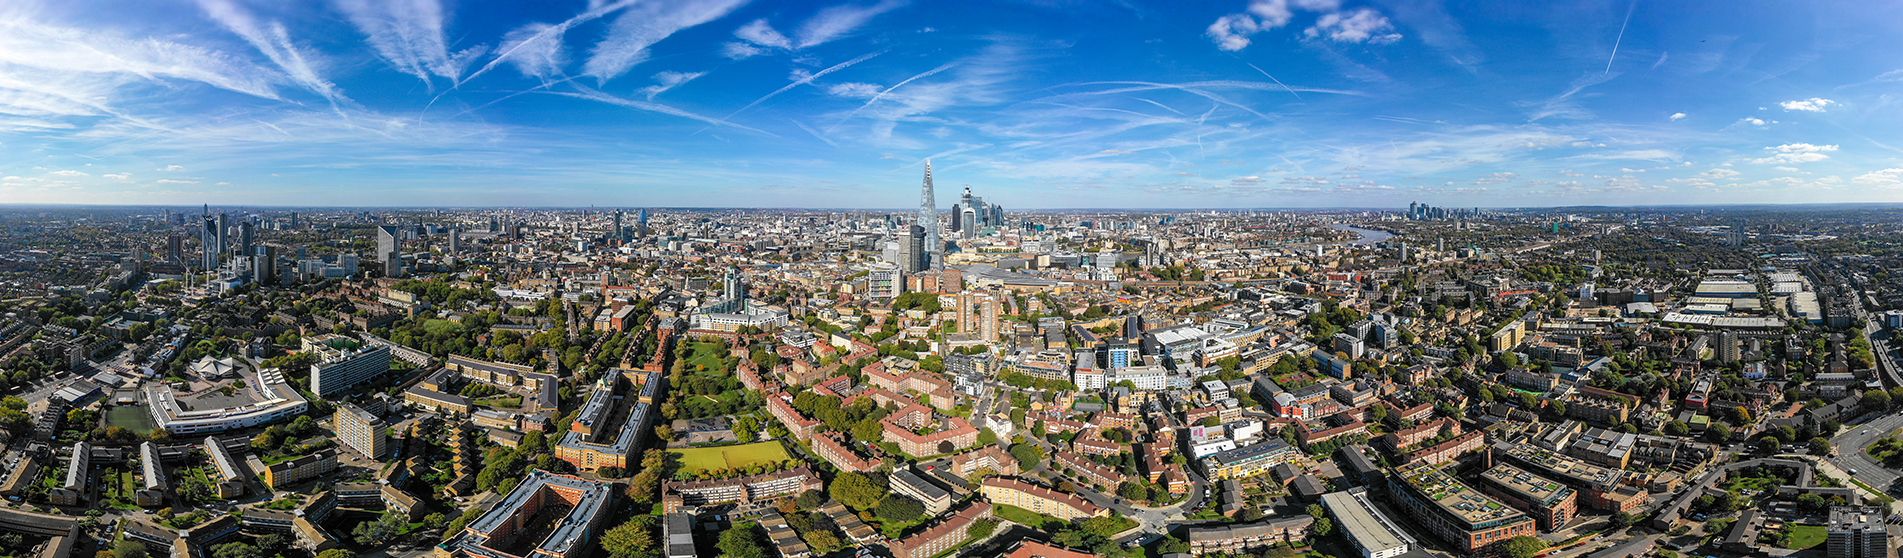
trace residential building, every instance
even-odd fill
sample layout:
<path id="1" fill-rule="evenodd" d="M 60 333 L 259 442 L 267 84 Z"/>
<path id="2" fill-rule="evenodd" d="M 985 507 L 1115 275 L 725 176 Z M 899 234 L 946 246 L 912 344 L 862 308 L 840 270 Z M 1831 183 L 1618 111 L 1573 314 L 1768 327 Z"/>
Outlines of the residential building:
<path id="1" fill-rule="evenodd" d="M 1076 495 L 1059 492 L 1043 487 L 1030 484 L 1014 478 L 1002 477 L 989 477 L 980 482 L 981 490 L 987 500 L 994 504 L 1009 505 L 1066 520 L 1074 520 L 1105 515 L 1109 510 L 1099 507 Z"/>
<path id="2" fill-rule="evenodd" d="M 525 479 L 493 508 L 436 548 L 436 556 L 444 558 L 530 556 L 537 558 L 571 558 L 588 554 L 595 545 L 595 538 L 611 513 L 615 490 L 611 483 L 590 481 L 577 477 L 555 474 L 540 470 L 530 470 Z M 526 534 L 531 540 L 521 540 Z"/>
<path id="3" fill-rule="evenodd" d="M 1468 553 L 1487 553 L 1501 543 L 1515 536 L 1533 536 L 1537 534 L 1535 521 L 1525 513 L 1507 506 L 1488 496 L 1463 484 L 1450 473 L 1428 463 L 1415 463 L 1399 469 L 1389 479 L 1389 496 L 1420 525 L 1460 551 Z"/>
<path id="4" fill-rule="evenodd" d="M 643 373 L 630 370 L 612 369 L 601 377 L 566 433 L 554 448 L 556 456 L 584 471 L 593 471 L 603 467 L 627 468 L 641 437 L 650 429 L 650 424 L 659 411 L 652 405 L 629 396 L 636 386 L 629 385 L 637 378 L 642 379 L 639 392 L 665 389 L 665 375 L 659 371 Z"/>
<path id="5" fill-rule="evenodd" d="M 1893 555 L 1891 551 L 1892 543 L 1886 519 L 1890 515 L 1881 507 L 1870 507 L 1839 506 L 1831 509 L 1826 530 L 1826 557 L 1831 558 L 1885 558 Z"/>
<path id="6" fill-rule="evenodd" d="M 991 518 L 992 514 L 992 505 L 982 501 L 973 501 L 957 513 L 930 528 L 892 544 L 887 547 L 895 558 L 929 558 L 963 543 L 972 524 L 981 519 Z"/>
<path id="7" fill-rule="evenodd" d="M 389 346 L 367 346 L 360 341 L 337 335 L 326 335 L 304 339 L 306 351 L 315 352 L 321 361 L 311 366 L 310 376 L 311 391 L 321 397 L 342 393 L 365 381 L 385 375 L 389 370 L 391 352 Z"/>
<path id="8" fill-rule="evenodd" d="M 927 511 L 933 516 L 945 511 L 952 503 L 952 495 L 944 489 L 921 477 L 908 467 L 894 468 L 888 478 L 889 486 L 893 493 L 905 496 L 923 503 Z"/>
<path id="9" fill-rule="evenodd" d="M 1558 529 L 1576 516 L 1577 508 L 1577 492 L 1563 484 L 1535 475 L 1511 464 L 1500 464 L 1482 473 L 1479 477 L 1478 488 L 1509 506 L 1525 512 L 1536 520 L 1540 529 L 1550 531 Z"/>
<path id="10" fill-rule="evenodd" d="M 788 470 L 735 478 L 698 481 L 665 481 L 661 487 L 664 512 L 672 513 L 685 506 L 737 501 L 741 503 L 762 502 L 799 494 L 808 490 L 823 490 L 823 481 L 805 465 Z"/>
<path id="11" fill-rule="evenodd" d="M 1201 463 L 1208 478 L 1215 480 L 1249 477 L 1265 472 L 1277 465 L 1287 462 L 1295 454 L 1295 450 L 1285 442 L 1279 439 L 1273 439 L 1252 445 L 1215 453 L 1203 458 Z"/>
<path id="12" fill-rule="evenodd" d="M 1230 555 L 1248 555 L 1254 550 L 1274 545 L 1289 543 L 1301 543 L 1307 541 L 1314 518 L 1307 515 L 1296 515 L 1269 519 L 1255 523 L 1223 525 L 1193 525 L 1186 528 L 1185 535 L 1192 555 L 1223 553 Z"/>
<path id="13" fill-rule="evenodd" d="M 270 368 L 256 372 L 256 382 L 251 382 L 261 399 L 252 403 L 236 407 L 186 410 L 178 403 L 170 386 L 163 383 L 153 382 L 143 387 L 148 412 L 157 426 L 177 436 L 214 433 L 228 430 L 248 428 L 281 420 L 288 420 L 307 411 L 309 404 L 287 380 L 280 369 Z"/>
<path id="14" fill-rule="evenodd" d="M 1367 499 L 1366 488 L 1357 488 L 1350 491 L 1341 491 L 1322 494 L 1321 503 L 1337 520 L 1341 534 L 1361 553 L 1363 558 L 1392 558 L 1407 553 L 1413 540 Z"/>
<path id="15" fill-rule="evenodd" d="M 338 460 L 335 451 L 326 449 L 317 453 L 296 458 L 268 466 L 262 474 L 266 485 L 275 490 L 282 490 L 289 486 L 335 471 L 338 466 Z"/>
<path id="16" fill-rule="evenodd" d="M 338 439 L 346 446 L 373 460 L 381 458 L 388 451 L 387 444 L 386 426 L 381 418 L 351 403 L 346 403 L 338 406 L 332 420 Z"/>
<path id="17" fill-rule="evenodd" d="M 166 500 L 168 484 L 156 444 L 150 441 L 140 444 L 141 460 L 142 487 L 134 493 L 135 504 L 142 507 L 151 507 L 163 505 Z"/>

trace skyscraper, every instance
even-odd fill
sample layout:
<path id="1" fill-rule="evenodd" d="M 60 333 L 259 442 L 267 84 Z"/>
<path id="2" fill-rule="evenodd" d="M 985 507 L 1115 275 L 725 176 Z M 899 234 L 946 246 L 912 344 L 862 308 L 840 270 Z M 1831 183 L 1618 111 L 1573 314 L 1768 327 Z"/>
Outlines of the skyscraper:
<path id="1" fill-rule="evenodd" d="M 449 239 L 448 244 L 448 252 L 451 254 L 456 254 L 460 252 L 460 234 L 461 232 L 459 228 L 451 228 L 448 232 Z"/>
<path id="2" fill-rule="evenodd" d="M 229 243 L 230 238 L 228 214 L 222 213 L 217 216 L 215 225 L 216 227 L 216 247 L 217 253 L 222 254 L 230 251 L 231 247 Z"/>
<path id="3" fill-rule="evenodd" d="M 931 260 L 924 227 L 913 225 L 902 229 L 906 232 L 898 237 L 898 266 L 907 273 L 916 273 L 930 269 Z"/>
<path id="4" fill-rule="evenodd" d="M 218 253 L 219 241 L 218 222 L 208 214 L 208 206 L 201 220 L 201 257 L 200 268 L 206 270 L 212 270 L 217 268 L 219 252 Z"/>
<path id="5" fill-rule="evenodd" d="M 253 234 L 252 225 L 249 221 L 242 221 L 237 225 L 239 241 L 237 254 L 244 256 L 248 256 L 252 255 Z"/>
<path id="6" fill-rule="evenodd" d="M 613 228 L 610 236 L 616 240 L 623 240 L 622 211 L 616 210 L 613 215 Z"/>
<path id="7" fill-rule="evenodd" d="M 924 178 L 921 190 L 921 203 L 918 216 L 918 225 L 924 229 L 926 251 L 923 255 L 926 259 L 929 269 L 939 269 L 944 264 L 940 252 L 944 249 L 939 234 L 939 224 L 936 217 L 935 196 L 930 161 L 926 160 L 924 171 Z"/>
<path id="8" fill-rule="evenodd" d="M 253 272 L 255 280 L 260 283 L 268 283 L 277 276 L 277 247 L 269 245 L 260 245 L 255 247 L 251 257 L 253 258 Z"/>
<path id="9" fill-rule="evenodd" d="M 399 237 L 398 227 L 393 225 L 379 225 L 378 231 L 376 259 L 382 272 L 385 277 L 398 277 L 402 275 L 402 263 L 400 258 Z"/>
<path id="10" fill-rule="evenodd" d="M 184 260 L 182 259 L 183 241 L 183 236 L 179 234 L 173 234 L 168 237 L 167 246 L 167 261 L 184 265 Z"/>
<path id="11" fill-rule="evenodd" d="M 980 229 L 979 212 L 968 205 L 961 210 L 961 217 L 959 217 L 965 224 L 961 232 L 962 238 L 970 239 L 976 237 Z"/>
<path id="12" fill-rule="evenodd" d="M 649 234 L 648 225 L 648 213 L 646 209 L 643 208 L 639 210 L 638 218 L 639 234 L 644 237 Z"/>

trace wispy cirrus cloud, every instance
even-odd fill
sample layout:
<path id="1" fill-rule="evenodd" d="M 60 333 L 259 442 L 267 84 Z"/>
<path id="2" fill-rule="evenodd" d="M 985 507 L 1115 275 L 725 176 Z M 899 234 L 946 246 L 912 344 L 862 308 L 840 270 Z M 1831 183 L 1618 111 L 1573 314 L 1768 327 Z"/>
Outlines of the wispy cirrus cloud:
<path id="1" fill-rule="evenodd" d="M 427 83 L 435 76 L 456 81 L 472 62 L 486 51 L 486 47 L 471 47 L 451 54 L 445 34 L 445 15 L 441 0 L 333 0 L 337 6 L 366 38 L 377 54 L 395 69 Z"/>
<path id="2" fill-rule="evenodd" d="M 653 77 L 659 84 L 642 89 L 648 101 L 652 101 L 658 94 L 677 87 L 705 75 L 705 72 L 695 72 L 689 73 L 685 72 L 665 71 L 657 74 Z"/>
<path id="3" fill-rule="evenodd" d="M 883 0 L 872 5 L 842 5 L 823 9 L 802 24 L 796 34 L 798 48 L 807 48 L 835 40 L 852 32 L 867 24 L 875 17 L 904 5 L 901 0 Z"/>
<path id="4" fill-rule="evenodd" d="M 261 22 L 251 13 L 230 0 L 199 0 L 199 5 L 211 19 L 248 42 L 281 70 L 293 82 L 335 104 L 349 101 L 340 89 L 320 74 L 318 55 L 315 51 L 294 44 L 285 25 L 280 21 Z"/>
<path id="5" fill-rule="evenodd" d="M 603 83 L 623 74 L 635 65 L 648 59 L 648 48 L 682 30 L 704 24 L 724 16 L 746 4 L 748 0 L 666 0 L 641 3 L 626 9 L 610 26 L 607 36 L 595 45 L 590 58 L 583 66 L 583 74 L 596 78 Z"/>

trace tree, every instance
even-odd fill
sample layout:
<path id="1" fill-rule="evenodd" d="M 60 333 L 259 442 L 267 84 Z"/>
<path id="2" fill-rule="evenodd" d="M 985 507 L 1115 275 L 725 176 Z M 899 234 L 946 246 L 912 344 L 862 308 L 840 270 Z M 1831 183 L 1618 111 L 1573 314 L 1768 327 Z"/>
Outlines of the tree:
<path id="1" fill-rule="evenodd" d="M 918 518 L 924 511 L 923 504 L 909 497 L 896 494 L 889 494 L 878 503 L 875 512 L 883 520 L 893 522 L 907 522 Z"/>
<path id="2" fill-rule="evenodd" d="M 1752 418 L 1749 410 L 1743 407 L 1731 407 L 1730 412 L 1733 423 L 1741 426 L 1745 426 L 1750 424 Z"/>
<path id="3" fill-rule="evenodd" d="M 604 478 L 616 479 L 624 477 L 626 472 L 622 467 L 607 466 L 609 467 L 602 467 L 597 470 L 597 474 Z"/>
<path id="4" fill-rule="evenodd" d="M 1713 441 L 1722 443 L 1730 438 L 1730 428 L 1723 424 L 1712 424 L 1709 428 L 1707 432 L 1708 437 Z"/>
<path id="5" fill-rule="evenodd" d="M 1549 545 L 1537 537 L 1521 535 L 1509 539 L 1503 543 L 1504 555 L 1508 558 L 1531 558 Z"/>
<path id="6" fill-rule="evenodd" d="M 1331 520 L 1327 518 L 1315 519 L 1311 527 L 1312 534 L 1317 537 L 1325 537 L 1332 533 L 1333 527 Z"/>
<path id="7" fill-rule="evenodd" d="M 1869 411 L 1879 411 L 1888 408 L 1891 402 L 1890 394 L 1882 390 L 1869 390 L 1864 393 L 1860 403 L 1863 408 Z"/>
<path id="8" fill-rule="evenodd" d="M 1822 455 L 1830 453 L 1832 447 L 1829 439 L 1821 437 L 1814 437 L 1808 443 L 1808 449 L 1812 455 Z"/>
<path id="9" fill-rule="evenodd" d="M 870 510 L 879 504 L 885 495 L 886 489 L 884 483 L 869 476 L 857 473 L 846 472 L 839 474 L 828 488 L 829 494 L 836 500 L 856 510 Z"/>
<path id="10" fill-rule="evenodd" d="M 637 515 L 621 525 L 602 533 L 601 546 L 614 558 L 636 558 L 654 556 L 658 548 L 653 529 L 655 522 L 654 515 Z"/>
<path id="11" fill-rule="evenodd" d="M 1633 524 L 1635 520 L 1633 515 L 1624 511 L 1619 511 L 1614 513 L 1610 519 L 1611 524 L 1615 529 L 1627 527 Z"/>
<path id="12" fill-rule="evenodd" d="M 143 544 L 133 541 L 120 541 L 114 548 L 112 552 L 115 558 L 146 558 L 147 554 L 147 549 Z"/>
<path id="13" fill-rule="evenodd" d="M 766 553 L 759 540 L 761 529 L 757 523 L 744 523 L 721 533 L 716 545 L 724 558 L 766 558 Z"/>
<path id="14" fill-rule="evenodd" d="M 219 545 L 213 548 L 212 556 L 215 558 L 263 558 L 258 549 L 248 544 L 236 542 Z"/>
<path id="15" fill-rule="evenodd" d="M 1758 443 L 1758 450 L 1763 453 L 1773 454 L 1778 452 L 1782 442 L 1776 436 L 1767 434 L 1759 438 Z"/>
<path id="16" fill-rule="evenodd" d="M 1145 499 L 1148 495 L 1148 489 L 1135 482 L 1124 482 L 1118 487 L 1117 492 L 1119 496 L 1131 500 L 1140 500 Z"/>
<path id="17" fill-rule="evenodd" d="M 988 518 L 978 520 L 972 523 L 967 532 L 967 537 L 975 539 L 982 539 L 989 536 L 995 529 L 1000 522 L 995 519 Z"/>
<path id="18" fill-rule="evenodd" d="M 1804 509 L 1813 511 L 1822 510 L 1828 505 L 1825 499 L 1821 495 L 1815 494 L 1803 494 L 1798 497 L 1797 501 L 1799 506 Z"/>
<path id="19" fill-rule="evenodd" d="M 1044 458 L 1043 448 L 1027 442 L 1013 445 L 1008 451 L 1019 463 L 1020 469 L 1028 471 L 1034 469 Z"/>
<path id="20" fill-rule="evenodd" d="M 1322 506 L 1318 504 L 1311 504 L 1306 508 L 1306 512 L 1312 517 L 1316 519 L 1322 519 L 1326 517 L 1326 509 Z"/>
<path id="21" fill-rule="evenodd" d="M 1663 429 L 1665 433 L 1675 436 L 1686 436 L 1689 432 L 1689 428 L 1687 424 L 1678 420 L 1674 420 L 1667 423 Z"/>

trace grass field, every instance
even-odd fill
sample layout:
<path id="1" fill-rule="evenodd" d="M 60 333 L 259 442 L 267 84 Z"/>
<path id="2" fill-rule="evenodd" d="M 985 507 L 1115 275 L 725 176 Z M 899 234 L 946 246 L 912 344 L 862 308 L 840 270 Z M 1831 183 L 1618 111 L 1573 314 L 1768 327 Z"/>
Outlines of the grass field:
<path id="1" fill-rule="evenodd" d="M 710 372 L 718 372 L 723 370 L 723 355 L 719 350 L 719 345 L 715 343 L 693 343 L 692 352 L 688 360 L 688 369 L 696 371 L 703 370 Z"/>
<path id="2" fill-rule="evenodd" d="M 1827 534 L 1825 527 L 1813 525 L 1796 525 L 1788 527 L 1790 533 L 1789 548 L 1796 549 L 1806 549 L 1818 546 L 1825 542 Z"/>
<path id="3" fill-rule="evenodd" d="M 1045 529 L 1055 523 L 1060 525 L 1066 522 L 1055 517 L 1030 511 L 1022 508 L 1005 504 L 999 504 L 994 507 L 993 514 L 1002 519 L 1037 529 Z"/>
<path id="4" fill-rule="evenodd" d="M 736 468 L 744 467 L 757 463 L 789 460 L 791 457 L 779 442 L 762 442 L 742 445 L 668 450 L 681 456 L 681 470 L 691 473 L 709 469 Z"/>

